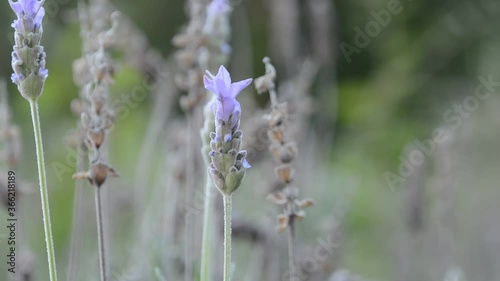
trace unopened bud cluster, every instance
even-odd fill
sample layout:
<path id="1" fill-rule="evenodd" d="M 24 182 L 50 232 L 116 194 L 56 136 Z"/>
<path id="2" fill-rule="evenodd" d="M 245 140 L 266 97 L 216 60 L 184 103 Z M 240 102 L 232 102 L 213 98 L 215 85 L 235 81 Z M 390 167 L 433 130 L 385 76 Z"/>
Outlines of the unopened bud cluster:
<path id="1" fill-rule="evenodd" d="M 218 120 L 216 127 L 216 132 L 212 132 L 210 135 L 211 140 L 210 143 L 211 150 L 209 155 L 212 161 L 209 167 L 209 171 L 216 186 L 221 193 L 228 195 L 232 193 L 240 186 L 245 174 L 246 162 L 245 158 L 247 153 L 244 150 L 240 151 L 242 133 L 231 121 L 227 122 L 223 120 Z"/>
<path id="2" fill-rule="evenodd" d="M 283 231 L 295 220 L 302 220 L 305 216 L 305 212 L 303 209 L 314 205 L 314 201 L 310 199 L 299 200 L 299 189 L 293 185 L 295 173 L 295 169 L 291 164 L 297 154 L 297 146 L 295 142 L 287 139 L 286 125 L 288 118 L 286 102 L 278 105 L 275 88 L 276 71 L 269 58 L 265 57 L 263 61 L 266 67 L 266 73 L 264 76 L 257 78 L 255 83 L 257 91 L 260 93 L 269 92 L 271 96 L 272 112 L 265 116 L 269 124 L 268 136 L 271 141 L 270 151 L 277 164 L 275 168 L 275 173 L 280 182 L 285 186 L 282 190 L 274 192 L 268 195 L 267 199 L 276 204 L 284 206 L 285 213 L 278 215 L 278 231 Z"/>
<path id="3" fill-rule="evenodd" d="M 186 91 L 187 95 L 182 97 L 180 101 L 181 106 L 185 111 L 189 111 L 205 99 L 206 93 L 203 87 L 203 76 L 206 69 L 214 69 L 218 66 L 225 63 L 230 52 L 230 47 L 228 43 L 230 34 L 229 16 L 232 9 L 229 4 L 228 0 L 214 0 L 208 5 L 198 0 L 189 1 L 190 15 L 190 21 L 183 32 L 175 36 L 172 41 L 174 45 L 179 49 L 176 53 L 177 60 L 183 71 L 177 75 L 175 80 L 178 87 L 182 90 Z"/>
<path id="4" fill-rule="evenodd" d="M 87 178 L 95 187 L 100 187 L 105 181 L 108 176 L 118 176 L 113 168 L 108 165 L 106 160 L 102 151 L 102 146 L 107 136 L 115 121 L 114 116 L 109 100 L 109 88 L 113 82 L 114 68 L 113 62 L 109 55 L 108 49 L 112 46 L 114 41 L 113 37 L 118 23 L 118 13 L 111 14 L 112 24 L 111 28 L 106 30 L 102 26 L 102 20 L 96 22 L 97 24 L 93 25 L 94 12 L 96 7 L 88 7 L 90 9 L 80 8 L 80 19 L 87 21 L 83 26 L 91 26 L 90 30 L 82 30 L 82 34 L 84 39 L 84 49 L 88 51 L 84 56 L 76 61 L 73 66 L 73 70 L 75 75 L 75 82 L 81 87 L 80 96 L 80 101 L 73 103 L 79 105 L 74 108 L 80 116 L 83 141 L 89 153 L 89 157 L 90 167 L 88 171 L 78 173 L 74 175 L 75 179 Z"/>

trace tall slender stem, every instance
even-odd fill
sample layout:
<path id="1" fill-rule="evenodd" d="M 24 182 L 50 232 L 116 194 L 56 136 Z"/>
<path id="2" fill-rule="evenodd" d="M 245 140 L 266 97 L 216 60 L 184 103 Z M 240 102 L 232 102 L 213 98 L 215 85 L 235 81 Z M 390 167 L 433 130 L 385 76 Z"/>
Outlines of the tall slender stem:
<path id="1" fill-rule="evenodd" d="M 185 281 L 193 281 L 192 257 L 191 252 L 193 243 L 192 239 L 193 231 L 193 222 L 192 213 L 188 211 L 191 205 L 192 207 L 192 200 L 191 200 L 194 187 L 193 179 L 194 175 L 194 169 L 195 161 L 193 157 L 192 149 L 186 149 L 186 166 L 185 197 L 185 203 L 187 207 L 185 217 L 185 239 L 184 248 L 185 270 Z M 195 147 L 194 142 L 194 117 L 191 111 L 190 113 L 187 114 L 188 136 L 189 147 Z"/>
<path id="2" fill-rule="evenodd" d="M 102 208 L 100 192 L 100 187 L 95 186 L 95 194 L 96 216 L 97 223 L 98 245 L 99 253 L 100 273 L 101 281 L 105 281 L 106 279 L 105 255 L 104 240 L 104 236 L 102 216 Z"/>
<path id="3" fill-rule="evenodd" d="M 289 264 L 289 273 L 290 275 L 289 280 L 291 281 L 295 281 L 296 279 L 295 255 L 295 236 L 294 221 L 294 217 L 293 215 L 289 217 L 288 236 L 288 244 Z"/>
<path id="4" fill-rule="evenodd" d="M 77 274 L 78 263 L 79 265 L 78 259 L 82 242 L 82 226 L 83 212 L 82 208 L 83 208 L 82 202 L 84 193 L 84 182 L 79 180 L 75 182 L 75 190 L 73 202 L 73 214 L 71 230 L 70 247 L 68 261 L 67 278 L 66 276 L 67 281 L 75 281 Z M 86 154 L 84 148 L 83 140 L 79 139 L 77 146 L 77 159 L 76 161 L 77 171 L 81 171 L 85 170 L 85 158 Z"/>
<path id="5" fill-rule="evenodd" d="M 41 200 L 43 221 L 45 238 L 48 261 L 48 268 L 50 281 L 57 281 L 57 276 L 56 265 L 52 232 L 51 225 L 50 214 L 49 199 L 46 178 L 46 173 L 43 152 L 44 152 L 43 147 L 40 122 L 39 117 L 38 104 L 36 99 L 30 100 L 29 99 L 35 140 L 39 181 Z"/>
<path id="6" fill-rule="evenodd" d="M 206 180 L 205 193 L 204 212 L 202 240 L 201 266 L 200 275 L 200 281 L 209 281 L 211 278 L 211 266 L 210 268 L 212 258 L 210 253 L 211 245 L 211 232 L 212 210 L 212 180 L 207 174 Z"/>
<path id="7" fill-rule="evenodd" d="M 230 281 L 231 269 L 231 208 L 232 200 L 231 195 L 223 195 L 224 205 L 224 276 L 223 281 Z"/>

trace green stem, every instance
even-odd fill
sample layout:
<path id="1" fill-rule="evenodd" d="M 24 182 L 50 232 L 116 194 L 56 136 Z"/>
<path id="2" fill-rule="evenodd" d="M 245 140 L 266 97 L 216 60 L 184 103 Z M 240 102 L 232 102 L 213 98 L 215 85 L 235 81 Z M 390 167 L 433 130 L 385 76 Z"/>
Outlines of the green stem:
<path id="1" fill-rule="evenodd" d="M 100 187 L 95 186 L 95 199 L 96 213 L 97 227 L 98 241 L 99 257 L 100 271 L 100 275 L 101 281 L 105 281 L 106 279 L 105 257 L 104 240 L 104 235 L 102 217 L 102 208 L 100 192 Z"/>
<path id="2" fill-rule="evenodd" d="M 46 178 L 46 173 L 43 152 L 43 147 L 37 99 L 33 100 L 29 100 L 30 104 L 31 114 L 34 132 L 36 149 L 37 161 L 39 180 L 41 200 L 43 221 L 47 254 L 48 258 L 48 268 L 50 281 L 56 281 L 57 277 L 53 238 L 50 217 L 49 199 Z"/>
<path id="3" fill-rule="evenodd" d="M 295 255 L 295 236 L 294 221 L 294 217 L 293 215 L 289 217 L 288 236 L 288 244 L 289 264 L 289 272 L 290 276 L 289 279 L 290 281 L 294 281 L 296 276 Z"/>
<path id="4" fill-rule="evenodd" d="M 84 182 L 78 179 L 75 183 L 75 189 L 73 201 L 73 214 L 71 230 L 70 246 L 68 262 L 67 277 L 66 276 L 67 281 L 74 281 L 76 278 L 79 261 L 78 257 L 79 257 L 82 241 L 82 231 L 83 207 L 82 202 L 84 194 Z M 77 157 L 76 161 L 77 171 L 81 171 L 85 170 L 85 154 L 86 156 L 84 145 L 82 139 L 79 139 L 77 147 Z"/>
<path id="5" fill-rule="evenodd" d="M 206 181 L 205 192 L 204 212 L 202 241 L 201 264 L 200 277 L 200 281 L 209 281 L 211 276 L 211 248 L 211 232 L 212 210 L 212 179 L 207 175 Z"/>
<path id="6" fill-rule="evenodd" d="M 184 281 L 193 281 L 192 249 L 193 241 L 192 242 L 193 228 L 193 222 L 192 213 L 186 211 L 185 222 L 185 233 L 184 254 L 185 270 Z M 195 159 L 191 149 L 186 149 L 186 173 L 188 176 L 185 182 L 185 200 L 186 206 L 192 206 L 192 196 L 194 184 L 193 180 Z M 187 118 L 189 147 L 194 147 L 194 141 L 193 132 L 195 128 L 194 120 L 194 116 L 190 113 L 188 113 Z"/>
<path id="7" fill-rule="evenodd" d="M 223 195 L 224 205 L 224 276 L 223 281 L 230 281 L 231 267 L 231 206 L 232 202 L 231 195 Z"/>

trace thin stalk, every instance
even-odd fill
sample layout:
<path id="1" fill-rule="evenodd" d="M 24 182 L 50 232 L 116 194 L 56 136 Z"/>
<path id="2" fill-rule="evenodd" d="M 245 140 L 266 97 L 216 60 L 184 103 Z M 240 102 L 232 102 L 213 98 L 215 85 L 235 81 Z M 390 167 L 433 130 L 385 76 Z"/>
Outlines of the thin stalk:
<path id="1" fill-rule="evenodd" d="M 201 263 L 200 277 L 200 281 L 209 281 L 211 278 L 211 244 L 211 229 L 210 227 L 212 219 L 212 181 L 208 175 L 207 175 L 206 179 L 205 194 L 204 211 L 202 240 Z"/>
<path id="2" fill-rule="evenodd" d="M 291 281 L 295 281 L 296 277 L 295 256 L 295 234 L 294 221 L 294 217 L 293 215 L 289 217 L 288 236 L 288 245 L 289 265 L 289 276 L 290 274 L 289 280 Z"/>
<path id="3" fill-rule="evenodd" d="M 193 156 L 192 149 L 186 149 L 186 175 L 187 175 L 185 183 L 185 203 L 187 207 L 185 217 L 185 238 L 184 249 L 185 271 L 185 281 L 193 281 L 192 257 L 191 252 L 193 242 L 191 238 L 193 233 L 193 221 L 192 214 L 188 211 L 192 203 L 193 184 L 194 170 L 193 168 L 195 164 Z M 194 118 L 191 112 L 187 114 L 188 134 L 188 141 L 190 145 L 187 147 L 194 147 L 193 143 L 194 137 Z"/>
<path id="4" fill-rule="evenodd" d="M 82 231 L 81 224 L 82 226 L 83 204 L 84 186 L 84 182 L 79 180 L 75 182 L 75 190 L 73 202 L 73 214 L 71 232 L 71 236 L 70 245 L 68 266 L 67 273 L 67 281 L 74 281 L 77 275 L 76 269 L 78 264 L 78 255 L 80 252 L 82 241 Z M 85 170 L 85 155 L 83 141 L 80 139 L 77 145 L 77 171 L 81 171 Z"/>
<path id="5" fill-rule="evenodd" d="M 98 245 L 99 253 L 100 273 L 101 281 L 105 281 L 106 279 L 105 255 L 104 242 L 104 236 L 102 216 L 102 207 L 101 200 L 100 187 L 95 186 L 95 195 L 96 217 L 97 223 Z"/>
<path id="6" fill-rule="evenodd" d="M 230 281 L 231 269 L 231 208 L 232 200 L 231 195 L 223 195 L 224 205 L 224 276 L 223 281 Z"/>
<path id="7" fill-rule="evenodd" d="M 48 259 L 48 268 L 50 281 L 56 281 L 57 279 L 56 263 L 55 258 L 53 238 L 51 226 L 50 214 L 49 199 L 46 178 L 46 173 L 43 153 L 44 153 L 41 133 L 41 129 L 39 117 L 38 104 L 36 99 L 29 100 L 30 104 L 31 114 L 34 132 L 36 149 L 37 161 L 41 199 L 42 211 L 46 247 Z"/>

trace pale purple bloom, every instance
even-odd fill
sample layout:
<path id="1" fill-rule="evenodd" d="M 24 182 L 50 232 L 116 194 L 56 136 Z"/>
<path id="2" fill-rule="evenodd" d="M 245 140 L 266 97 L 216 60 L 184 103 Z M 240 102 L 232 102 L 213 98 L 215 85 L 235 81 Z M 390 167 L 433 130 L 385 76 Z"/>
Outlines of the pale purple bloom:
<path id="1" fill-rule="evenodd" d="M 21 74 L 12 73 L 11 78 L 12 82 L 15 84 L 19 84 L 21 79 L 22 79 L 25 77 Z"/>
<path id="2" fill-rule="evenodd" d="M 41 79 L 45 80 L 48 76 L 48 70 L 43 67 L 42 66 L 39 70 L 38 74 Z"/>
<path id="3" fill-rule="evenodd" d="M 232 83 L 230 75 L 224 66 L 220 66 L 218 73 L 215 76 L 208 72 L 211 77 L 204 76 L 204 82 L 205 88 L 215 94 L 217 96 L 215 109 L 216 117 L 216 121 L 222 120 L 226 122 L 230 122 L 234 125 L 238 124 L 241 113 L 241 107 L 239 103 L 236 99 L 239 93 L 251 83 L 252 79 L 248 79 L 233 83 Z M 230 117 L 232 117 L 230 121 Z"/>
<path id="4" fill-rule="evenodd" d="M 21 32 L 33 31 L 33 30 L 38 28 L 42 28 L 42 21 L 45 14 L 45 10 L 42 6 L 42 1 L 32 0 L 19 0 L 16 2 L 9 0 L 9 3 L 12 9 L 16 14 L 18 18 L 13 22 L 12 27 L 16 29 L 16 31 Z"/>
<path id="5" fill-rule="evenodd" d="M 209 77 L 204 76 L 204 84 L 206 89 L 214 93 L 216 98 L 213 102 L 215 119 L 215 131 L 210 134 L 211 141 L 210 142 L 211 151 L 209 155 L 212 161 L 208 169 L 209 173 L 213 180 L 215 185 L 220 192 L 227 195 L 232 193 L 241 185 L 245 172 L 245 170 L 251 167 L 246 159 L 247 152 L 244 150 L 240 150 L 241 144 L 242 132 L 239 127 L 241 111 L 241 107 L 239 103 L 236 99 L 239 93 L 251 83 L 253 79 L 248 79 L 233 83 L 229 73 L 222 65 L 215 76 L 207 71 Z"/>

